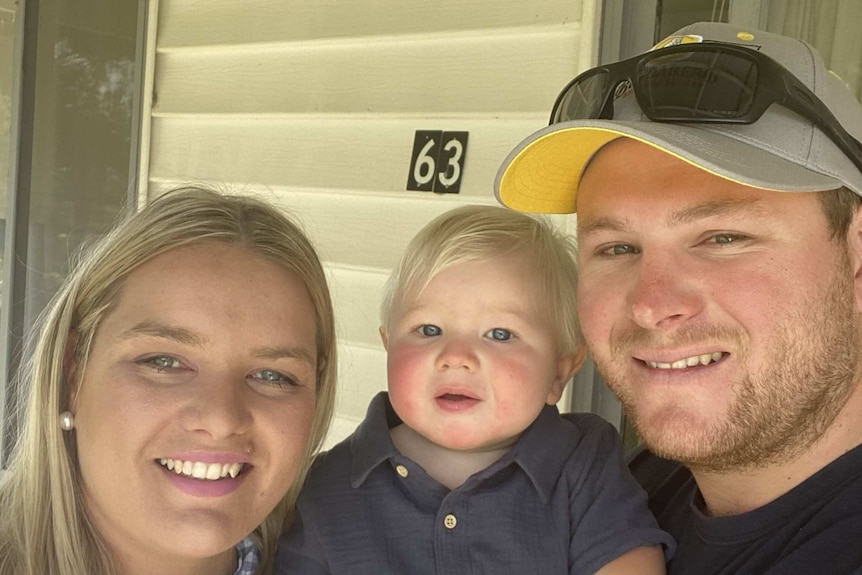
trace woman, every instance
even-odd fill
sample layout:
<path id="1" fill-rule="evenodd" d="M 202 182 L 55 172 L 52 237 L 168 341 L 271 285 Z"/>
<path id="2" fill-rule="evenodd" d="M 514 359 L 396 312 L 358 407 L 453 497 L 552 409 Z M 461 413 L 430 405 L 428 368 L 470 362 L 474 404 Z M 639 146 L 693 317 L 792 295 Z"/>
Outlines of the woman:
<path id="1" fill-rule="evenodd" d="M 27 396 L 21 407 L 23 425 L 11 463 L 0 487 L 0 574 L 56 575 L 158 573 L 267 574 L 277 538 L 292 508 L 312 455 L 319 447 L 332 415 L 336 372 L 335 339 L 331 301 L 319 259 L 304 234 L 274 208 L 251 198 L 225 196 L 203 189 L 184 189 L 165 195 L 121 223 L 81 258 L 43 315 L 29 363 L 21 372 Z"/>

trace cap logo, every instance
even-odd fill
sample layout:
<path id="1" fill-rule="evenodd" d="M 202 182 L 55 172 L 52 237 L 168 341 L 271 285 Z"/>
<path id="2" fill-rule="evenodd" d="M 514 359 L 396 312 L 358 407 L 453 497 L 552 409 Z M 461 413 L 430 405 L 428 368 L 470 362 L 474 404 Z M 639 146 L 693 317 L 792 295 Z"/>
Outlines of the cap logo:
<path id="1" fill-rule="evenodd" d="M 652 48 L 652 50 L 674 46 L 693 43 L 703 43 L 703 36 L 686 34 L 688 35 L 672 35 L 661 41 Z"/>

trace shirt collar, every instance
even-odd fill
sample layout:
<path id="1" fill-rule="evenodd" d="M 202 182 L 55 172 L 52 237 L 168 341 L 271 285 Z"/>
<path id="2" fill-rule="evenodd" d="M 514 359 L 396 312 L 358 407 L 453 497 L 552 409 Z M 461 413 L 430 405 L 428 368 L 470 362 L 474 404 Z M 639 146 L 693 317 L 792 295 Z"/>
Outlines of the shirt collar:
<path id="1" fill-rule="evenodd" d="M 389 430 L 402 422 L 395 413 L 389 401 L 387 392 L 380 392 L 372 400 L 368 408 L 366 416 L 351 438 L 351 450 L 353 454 L 353 462 L 351 472 L 351 483 L 354 488 L 361 486 L 373 469 L 383 462 L 399 455 L 390 437 Z"/>
<path id="2" fill-rule="evenodd" d="M 253 539 L 247 536 L 236 545 L 237 559 L 237 569 L 233 575 L 253 575 L 260 564 L 260 551 Z"/>
<path id="3" fill-rule="evenodd" d="M 546 405 L 533 423 L 524 433 L 516 447 L 490 468 L 489 472 L 504 468 L 513 462 L 522 468 L 533 484 L 544 504 L 549 501 L 566 461 L 580 440 L 580 434 L 572 423 L 562 418 L 556 406 Z M 400 456 L 390 437 L 389 430 L 402 422 L 391 406 L 386 392 L 380 392 L 371 401 L 365 419 L 358 427 L 351 440 L 353 463 L 351 471 L 351 483 L 354 488 L 361 486 L 374 468 L 386 461 Z"/>
<path id="4" fill-rule="evenodd" d="M 524 433 L 511 455 L 514 462 L 520 466 L 533 483 L 543 503 L 548 503 L 566 463 L 582 438 L 577 426 L 562 417 L 555 405 L 545 405 L 536 420 Z"/>

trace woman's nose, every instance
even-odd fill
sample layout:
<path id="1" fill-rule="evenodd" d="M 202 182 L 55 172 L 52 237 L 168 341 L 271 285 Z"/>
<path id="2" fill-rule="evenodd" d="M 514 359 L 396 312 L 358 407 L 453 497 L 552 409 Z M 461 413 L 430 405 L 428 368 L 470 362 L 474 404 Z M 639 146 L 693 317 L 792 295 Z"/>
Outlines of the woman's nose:
<path id="1" fill-rule="evenodd" d="M 221 377 L 221 381 L 210 380 L 206 382 L 199 382 L 200 387 L 188 406 L 183 424 L 187 430 L 203 432 L 216 439 L 222 439 L 237 435 L 242 435 L 249 429 L 252 419 L 244 393 L 245 381 L 236 381 L 235 378 Z"/>

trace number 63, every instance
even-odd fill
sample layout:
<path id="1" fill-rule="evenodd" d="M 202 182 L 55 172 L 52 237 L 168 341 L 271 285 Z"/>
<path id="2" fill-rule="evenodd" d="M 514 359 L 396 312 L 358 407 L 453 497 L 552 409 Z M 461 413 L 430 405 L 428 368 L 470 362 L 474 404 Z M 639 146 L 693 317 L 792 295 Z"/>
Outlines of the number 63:
<path id="1" fill-rule="evenodd" d="M 407 186 L 407 190 L 430 191 L 448 193 L 455 193 L 459 191 L 466 151 L 468 132 L 417 131 L 414 140 L 413 152 Z"/>

